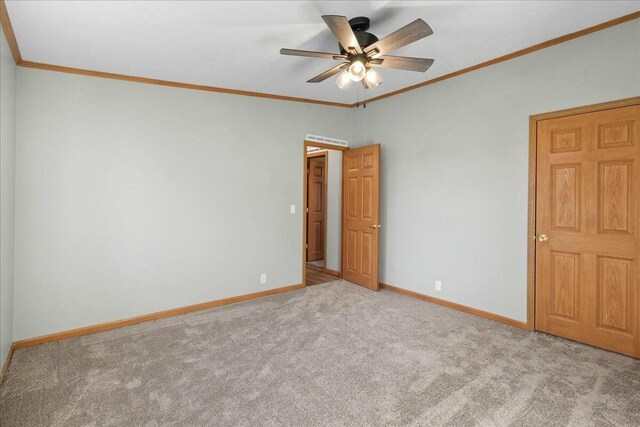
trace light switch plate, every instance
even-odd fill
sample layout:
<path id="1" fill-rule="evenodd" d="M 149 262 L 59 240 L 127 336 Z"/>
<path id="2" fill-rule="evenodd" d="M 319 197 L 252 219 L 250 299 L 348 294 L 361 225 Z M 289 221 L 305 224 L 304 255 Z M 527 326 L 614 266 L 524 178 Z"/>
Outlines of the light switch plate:
<path id="1" fill-rule="evenodd" d="M 295 214 L 296 210 L 296 206 L 295 204 L 291 204 L 290 207 L 290 212 L 291 214 Z"/>

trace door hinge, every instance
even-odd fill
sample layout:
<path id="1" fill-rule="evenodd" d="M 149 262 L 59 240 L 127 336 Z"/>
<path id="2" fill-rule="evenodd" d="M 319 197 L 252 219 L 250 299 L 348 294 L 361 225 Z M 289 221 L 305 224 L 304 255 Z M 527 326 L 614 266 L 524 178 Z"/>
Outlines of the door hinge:
<path id="1" fill-rule="evenodd" d="M 308 249 L 308 244 L 309 243 L 305 244 L 305 249 Z"/>
<path id="2" fill-rule="evenodd" d="M 307 214 L 309 212 L 309 208 L 307 206 L 306 211 Z"/>

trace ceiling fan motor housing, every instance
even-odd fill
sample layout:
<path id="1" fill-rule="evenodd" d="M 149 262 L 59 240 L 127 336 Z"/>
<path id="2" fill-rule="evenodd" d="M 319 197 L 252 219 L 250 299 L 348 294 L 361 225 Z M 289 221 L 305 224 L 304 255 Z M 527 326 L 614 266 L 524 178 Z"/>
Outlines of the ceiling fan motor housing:
<path id="1" fill-rule="evenodd" d="M 378 38 L 374 35 L 366 31 L 370 26 L 370 19 L 366 17 L 356 17 L 349 20 L 349 24 L 352 29 L 357 40 L 361 47 L 364 48 L 378 41 Z M 342 54 L 349 54 L 343 47 L 339 45 L 340 50 Z"/>

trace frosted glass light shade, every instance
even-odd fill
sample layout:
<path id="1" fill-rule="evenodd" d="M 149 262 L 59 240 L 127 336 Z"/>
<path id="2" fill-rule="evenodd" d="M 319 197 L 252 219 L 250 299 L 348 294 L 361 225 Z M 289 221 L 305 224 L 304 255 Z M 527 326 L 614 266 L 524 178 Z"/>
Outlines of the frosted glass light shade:
<path id="1" fill-rule="evenodd" d="M 382 82 L 382 78 L 381 75 L 372 68 L 366 72 L 366 73 L 364 77 L 367 87 L 372 88 L 379 86 Z"/>
<path id="2" fill-rule="evenodd" d="M 352 79 L 351 75 L 348 71 L 344 71 L 339 74 L 337 79 L 336 80 L 336 85 L 342 90 L 348 90 L 352 83 Z"/>

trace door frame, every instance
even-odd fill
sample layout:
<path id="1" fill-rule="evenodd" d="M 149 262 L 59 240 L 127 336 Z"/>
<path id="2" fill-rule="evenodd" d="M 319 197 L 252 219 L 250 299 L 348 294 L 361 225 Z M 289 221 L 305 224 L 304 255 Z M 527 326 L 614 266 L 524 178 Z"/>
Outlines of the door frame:
<path id="1" fill-rule="evenodd" d="M 529 116 L 529 161 L 528 194 L 528 226 L 527 275 L 527 329 L 531 331 L 535 331 L 535 298 L 536 278 L 535 274 L 536 266 L 536 211 L 537 185 L 536 181 L 537 169 L 537 127 L 538 121 L 563 117 L 630 106 L 636 105 L 640 105 L 640 96 L 577 107 L 561 110 L 533 115 Z"/>
<path id="2" fill-rule="evenodd" d="M 306 169 L 307 181 L 307 190 L 308 192 L 309 168 L 309 160 L 315 158 L 323 157 L 324 159 L 323 195 L 324 199 L 323 214 L 323 259 L 325 263 L 325 270 L 326 268 L 326 255 L 327 217 L 327 198 L 328 176 L 328 153 L 327 150 L 316 152 L 306 154 L 307 160 L 305 167 Z M 305 199 L 303 208 L 305 211 L 305 219 L 307 218 L 307 214 L 306 210 L 308 206 L 308 200 Z M 308 228 L 305 228 L 305 244 L 308 244 Z M 308 248 L 306 248 L 305 255 L 305 260 L 308 256 Z"/>
<path id="3" fill-rule="evenodd" d="M 336 150 L 342 152 L 348 149 L 348 147 L 344 147 L 305 140 L 303 142 L 303 201 L 302 212 L 303 216 L 302 227 L 302 283 L 303 287 L 307 287 L 306 280 L 306 274 L 307 252 L 306 246 L 307 230 L 307 215 L 306 211 L 308 200 L 308 191 L 307 166 L 308 158 L 313 157 L 313 152 L 310 157 L 307 152 L 307 147 L 311 146 L 328 150 Z M 328 177 L 328 153 L 323 153 L 326 155 L 325 159 L 325 183 L 327 183 Z M 324 243 L 325 271 L 326 269 L 326 214 L 327 210 L 325 205 L 325 239 Z M 342 204 L 341 202 L 340 211 L 341 218 L 339 223 L 342 224 Z M 340 185 L 342 189 L 342 170 L 341 172 Z M 339 278 L 342 278 L 342 266 L 340 272 Z M 342 251 L 342 238 L 340 241 L 341 253 Z"/>

